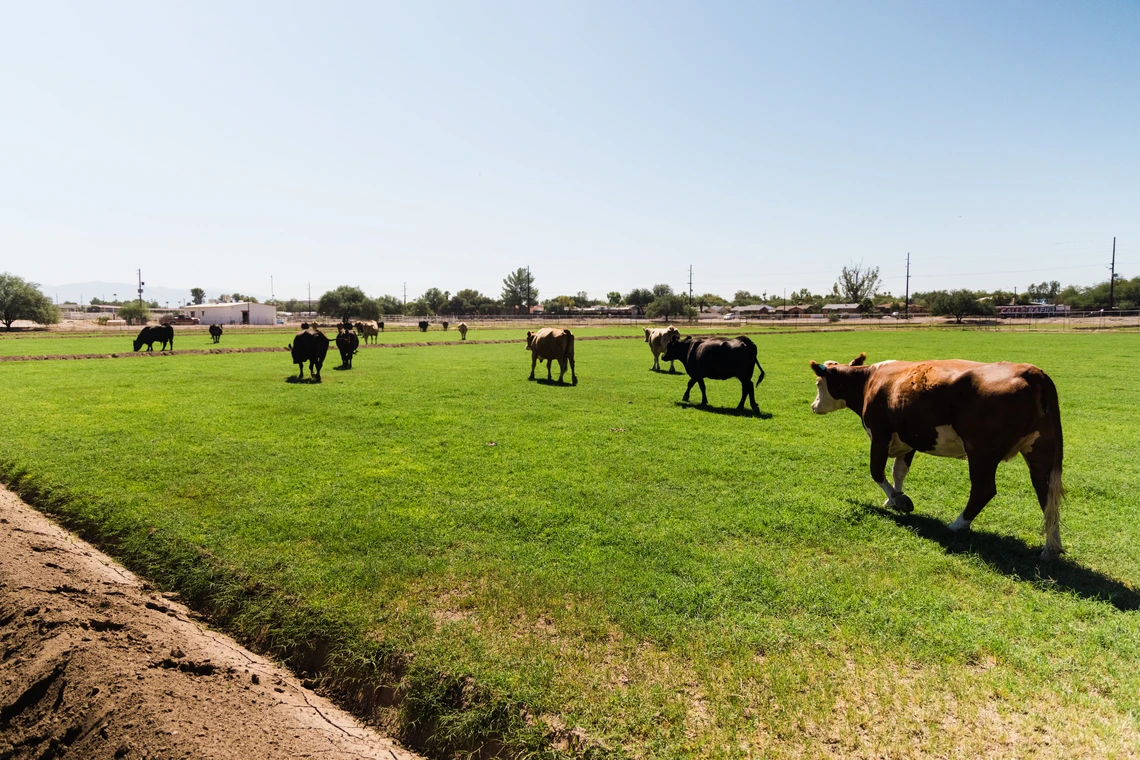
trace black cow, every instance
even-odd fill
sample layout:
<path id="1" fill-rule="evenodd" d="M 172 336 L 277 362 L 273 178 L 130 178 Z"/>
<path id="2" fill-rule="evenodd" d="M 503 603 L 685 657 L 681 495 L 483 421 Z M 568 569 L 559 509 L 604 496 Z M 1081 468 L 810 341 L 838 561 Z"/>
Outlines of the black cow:
<path id="1" fill-rule="evenodd" d="M 223 332 L 222 325 L 213 324 L 209 326 L 209 333 L 212 338 L 214 344 L 220 343 L 220 338 Z"/>
<path id="2" fill-rule="evenodd" d="M 377 324 L 379 331 L 384 332 L 385 330 L 385 323 L 382 321 L 378 321 Z"/>
<path id="3" fill-rule="evenodd" d="M 753 364 L 761 370 L 756 386 L 763 381 L 765 374 L 757 359 L 757 348 L 749 338 L 742 336 L 735 339 L 709 338 L 694 338 L 689 337 L 669 343 L 661 358 L 665 361 L 681 361 L 690 377 L 683 401 L 689 401 L 691 388 L 698 383 L 702 393 L 702 406 L 708 405 L 704 378 L 721 380 L 735 378 L 742 383 L 742 396 L 737 409 L 742 411 L 746 398 L 750 401 L 752 409 L 756 414 L 760 411 L 754 395 L 754 387 L 751 381 Z"/>
<path id="4" fill-rule="evenodd" d="M 301 332 L 296 335 L 293 342 L 287 347 L 291 350 L 293 363 L 299 365 L 299 373 L 298 380 L 304 380 L 304 362 L 309 362 L 310 375 L 317 383 L 321 382 L 320 371 L 327 353 L 330 342 L 329 338 L 320 330 L 316 327 L 303 322 Z"/>
<path id="5" fill-rule="evenodd" d="M 417 324 L 422 333 L 427 331 L 429 326 L 429 322 L 425 320 L 422 320 Z"/>
<path id="6" fill-rule="evenodd" d="M 444 331 L 446 331 L 449 329 L 450 323 L 449 321 L 442 321 L 441 324 Z"/>
<path id="7" fill-rule="evenodd" d="M 173 350 L 173 342 L 174 334 L 173 327 L 169 325 L 144 326 L 133 343 L 134 351 L 138 352 L 144 343 L 147 347 L 147 351 L 153 351 L 153 342 L 161 342 L 162 346 L 161 350 L 165 351 L 168 342 L 170 346 L 170 350 Z"/>
<path id="8" fill-rule="evenodd" d="M 338 334 L 336 338 L 336 344 L 342 359 L 342 367 L 348 369 L 352 369 L 352 357 L 357 351 L 359 344 L 359 340 L 356 334 L 350 329 L 344 329 L 343 326 L 338 326 Z"/>

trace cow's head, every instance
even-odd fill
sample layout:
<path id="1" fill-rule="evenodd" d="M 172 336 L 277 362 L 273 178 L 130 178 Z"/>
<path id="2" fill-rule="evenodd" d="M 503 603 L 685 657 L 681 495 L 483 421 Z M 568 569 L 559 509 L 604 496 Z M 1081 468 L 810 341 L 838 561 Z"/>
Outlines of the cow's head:
<path id="1" fill-rule="evenodd" d="M 834 361 L 826 361 L 821 364 L 811 360 L 810 365 L 816 376 L 817 396 L 811 406 L 813 413 L 822 415 L 848 407 L 846 396 L 850 380 L 847 376 L 846 368 Z M 863 366 L 867 354 L 862 353 L 846 366 L 853 367 Z M 859 379 L 861 386 L 863 378 Z"/>
<path id="2" fill-rule="evenodd" d="M 662 356 L 662 361 L 675 361 L 679 360 L 683 362 L 687 359 L 690 346 L 692 345 L 692 337 L 690 336 L 683 339 L 675 338 L 668 343 Z"/>
<path id="3" fill-rule="evenodd" d="M 136 338 L 133 342 L 133 348 L 134 352 L 138 352 L 141 348 L 144 342 L 141 338 Z"/>
<path id="4" fill-rule="evenodd" d="M 529 350 L 531 349 L 535 333 L 532 331 L 528 331 L 526 339 L 526 349 Z"/>
<path id="5" fill-rule="evenodd" d="M 668 342 L 672 342 L 676 341 L 680 339 L 680 334 L 678 329 L 674 326 L 671 325 L 667 328 L 666 333 L 668 337 Z"/>

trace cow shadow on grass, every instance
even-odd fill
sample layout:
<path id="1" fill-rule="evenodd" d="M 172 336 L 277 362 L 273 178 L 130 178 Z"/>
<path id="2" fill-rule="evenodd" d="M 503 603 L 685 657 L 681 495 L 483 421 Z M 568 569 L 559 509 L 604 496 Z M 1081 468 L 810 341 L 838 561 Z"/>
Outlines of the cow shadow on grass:
<path id="1" fill-rule="evenodd" d="M 848 500 L 853 504 L 910 530 L 917 536 L 940 545 L 947 554 L 977 554 L 991 569 L 1014 579 L 1031 583 L 1044 590 L 1070 592 L 1089 600 L 1108 602 L 1121 611 L 1140 611 L 1140 593 L 1121 582 L 1102 573 L 1067 560 L 1064 555 L 1058 560 L 1044 562 L 1039 558 L 1044 543 L 1032 545 L 1011 536 L 972 529 L 958 533 L 952 531 L 939 519 L 915 513 L 901 514 L 882 507 L 855 500 Z"/>
<path id="2" fill-rule="evenodd" d="M 564 388 L 569 388 L 574 387 L 572 383 L 564 380 L 562 382 L 553 379 L 537 378 L 532 382 L 534 382 L 540 385 Z"/>
<path id="3" fill-rule="evenodd" d="M 704 406 L 689 402 L 678 401 L 673 404 L 681 408 L 697 410 L 702 412 L 720 415 L 738 417 L 753 417 L 766 420 L 773 417 L 772 413 L 761 410 L 760 412 L 754 413 L 749 408 L 741 409 L 734 407 L 724 407 Z"/>
<path id="4" fill-rule="evenodd" d="M 307 377 L 299 377 L 295 375 L 290 375 L 284 380 L 290 384 L 320 384 L 320 382 L 313 378 Z"/>

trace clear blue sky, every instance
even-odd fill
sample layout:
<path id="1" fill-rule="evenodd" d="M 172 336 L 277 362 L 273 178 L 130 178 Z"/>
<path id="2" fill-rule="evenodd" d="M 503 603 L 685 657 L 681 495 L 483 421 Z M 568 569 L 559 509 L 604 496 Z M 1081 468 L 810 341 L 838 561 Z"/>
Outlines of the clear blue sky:
<path id="1" fill-rule="evenodd" d="M 390 3 L 8 2 L 0 11 L 0 268 L 48 285 L 90 280 L 131 281 L 138 266 L 151 285 L 221 287 L 267 298 L 271 274 L 279 298 L 353 283 L 372 295 L 472 287 L 497 296 L 507 272 L 529 264 L 543 297 L 585 290 L 592 296 L 665 282 L 684 289 L 691 263 L 696 292 L 829 290 L 841 266 L 853 260 L 882 267 L 885 289 L 901 294 L 904 256 L 912 252 L 912 289 L 1013 287 L 1048 279 L 1087 284 L 1105 279 L 1114 234 L 1120 272 L 1140 274 L 1140 4 L 1130 1 L 685 3 L 665 2 L 417 2 Z"/>

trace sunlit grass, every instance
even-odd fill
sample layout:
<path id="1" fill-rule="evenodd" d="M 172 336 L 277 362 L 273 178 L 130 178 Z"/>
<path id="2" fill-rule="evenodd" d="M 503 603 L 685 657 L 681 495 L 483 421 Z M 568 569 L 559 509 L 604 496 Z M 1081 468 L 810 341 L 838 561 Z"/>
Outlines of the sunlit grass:
<path id="1" fill-rule="evenodd" d="M 335 622 L 339 647 L 363 652 L 378 642 L 406 663 L 393 673 L 409 688 L 400 731 L 426 715 L 459 746 L 502 731 L 512 746 L 588 746 L 634 756 L 838 755 L 1103 755 L 1135 747 L 1140 696 L 1137 527 L 1136 341 L 1125 335 L 1007 335 L 952 333 L 773 335 L 756 338 L 767 377 L 756 394 L 767 419 L 730 413 L 740 395 L 733 383 L 709 383 L 710 411 L 679 404 L 685 376 L 651 372 L 651 352 L 635 340 L 586 341 L 577 345 L 578 387 L 528 383 L 529 357 L 521 343 L 362 352 L 352 372 L 325 371 L 323 385 L 287 384 L 292 368 L 284 354 L 176 356 L 145 362 L 43 362 L 0 365 L 4 469 L 79 524 L 98 526 L 133 564 L 177 584 L 185 570 L 163 547 L 163 536 L 203 549 L 224 569 Z M 907 484 L 917 512 L 904 518 L 880 510 L 881 494 L 866 474 L 867 440 L 854 414 L 810 415 L 814 386 L 807 360 L 848 360 L 862 351 L 870 357 L 1033 361 L 1051 374 L 1059 388 L 1065 429 L 1068 500 L 1062 510 L 1066 561 L 1039 567 L 1041 515 L 1020 460 L 999 469 L 999 495 L 977 519 L 973 535 L 953 537 L 942 526 L 961 511 L 969 486 L 964 463 L 919 456 Z M 469 677 L 478 698 L 452 701 L 440 686 Z M 280 635 L 301 648 L 313 632 L 297 628 Z"/>

